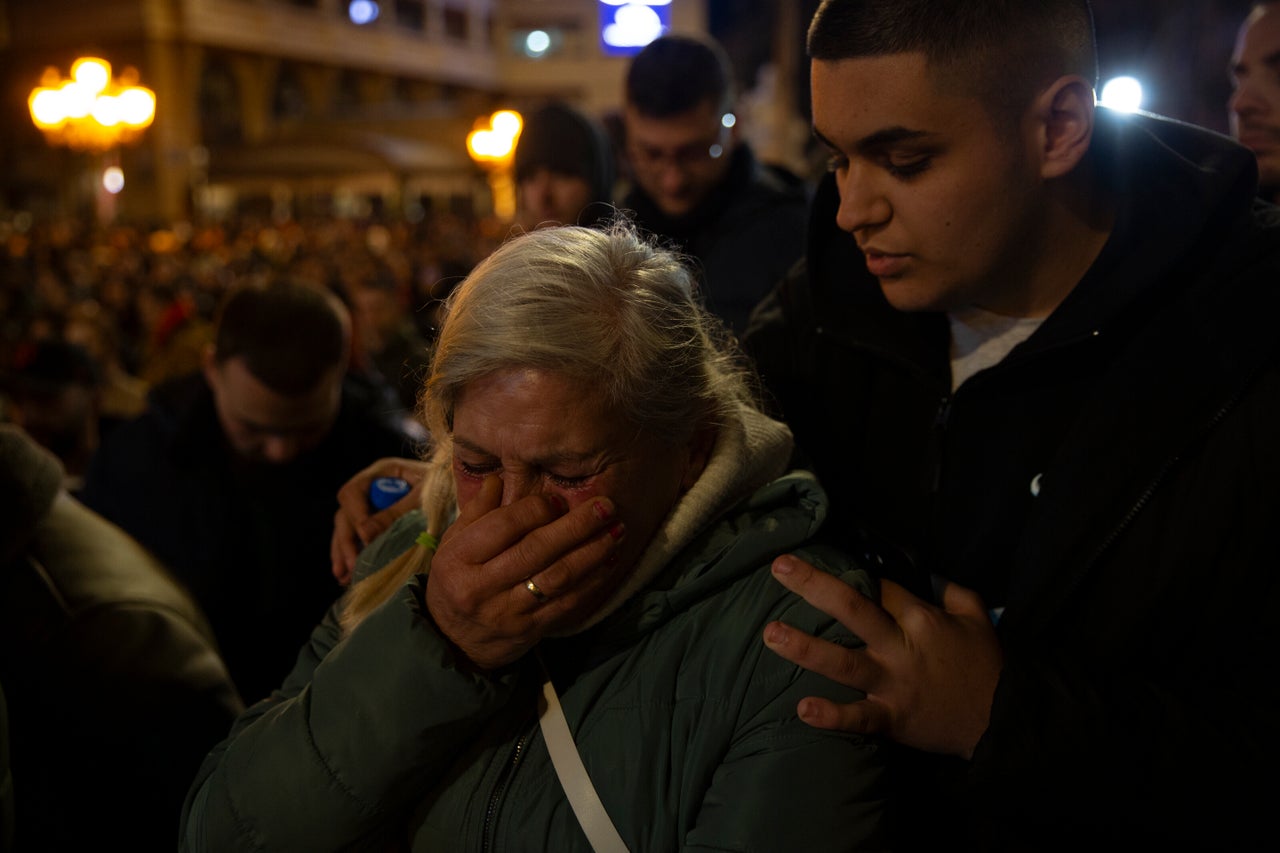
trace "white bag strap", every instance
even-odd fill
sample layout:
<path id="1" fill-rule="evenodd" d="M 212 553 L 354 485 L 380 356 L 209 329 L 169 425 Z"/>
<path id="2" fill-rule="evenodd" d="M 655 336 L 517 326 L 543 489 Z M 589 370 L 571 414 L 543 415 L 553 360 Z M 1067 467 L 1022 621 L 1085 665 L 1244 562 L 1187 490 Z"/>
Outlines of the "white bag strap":
<path id="1" fill-rule="evenodd" d="M 545 663 L 542 667 L 544 679 L 538 702 L 539 722 L 554 768 L 573 811 L 595 853 L 628 853 L 628 849 L 615 828 L 590 780 L 575 744 Z"/>

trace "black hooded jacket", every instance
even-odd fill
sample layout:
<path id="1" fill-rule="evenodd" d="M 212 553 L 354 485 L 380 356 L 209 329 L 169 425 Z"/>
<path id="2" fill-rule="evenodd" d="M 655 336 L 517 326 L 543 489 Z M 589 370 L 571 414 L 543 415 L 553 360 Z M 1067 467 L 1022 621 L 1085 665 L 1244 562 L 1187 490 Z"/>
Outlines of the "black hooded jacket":
<path id="1" fill-rule="evenodd" d="M 1273 716 L 1279 694 L 1270 657 L 1280 638 L 1280 595 L 1273 533 L 1280 525 L 1280 443 L 1274 438 L 1280 419 L 1280 213 L 1253 200 L 1257 172 L 1248 152 L 1214 133 L 1148 116 L 1121 117 L 1102 110 L 1090 154 L 1120 208 L 1112 236 L 1086 276 L 1028 340 L 950 393 L 948 320 L 942 314 L 897 312 L 888 305 L 851 237 L 835 229 L 837 194 L 830 180 L 818 189 L 807 259 L 756 313 L 745 343 L 833 501 L 832 531 L 887 574 L 926 595 L 932 573 L 977 589 L 990 607 L 1005 607 L 998 629 L 1006 659 L 988 728 L 971 762 L 931 759 L 929 773 L 915 775 L 901 802 L 919 847 L 940 843 L 968 821 L 974 848 L 1076 848 L 1104 844 L 1227 849 L 1259 832 L 1277 785 L 1267 781 L 1280 756 Z"/>
<path id="2" fill-rule="evenodd" d="M 631 212 L 638 226 L 663 238 L 694 260 L 705 307 L 724 320 L 735 333 L 741 334 L 753 309 L 783 278 L 803 253 L 808 191 L 803 181 L 782 169 L 760 163 L 745 143 L 735 148 L 726 177 L 697 208 L 680 218 L 667 217 L 646 194 L 636 187 L 623 199 L 622 207 Z"/>

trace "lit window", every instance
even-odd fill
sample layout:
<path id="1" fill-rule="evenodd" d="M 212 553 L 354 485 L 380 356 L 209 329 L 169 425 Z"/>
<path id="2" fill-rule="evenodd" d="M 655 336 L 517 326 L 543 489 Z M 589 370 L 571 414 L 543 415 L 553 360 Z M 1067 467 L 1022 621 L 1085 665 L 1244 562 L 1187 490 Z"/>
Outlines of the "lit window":
<path id="1" fill-rule="evenodd" d="M 632 55 L 670 29 L 670 0 L 599 0 L 600 24 L 600 37 L 603 50 L 608 55 Z"/>

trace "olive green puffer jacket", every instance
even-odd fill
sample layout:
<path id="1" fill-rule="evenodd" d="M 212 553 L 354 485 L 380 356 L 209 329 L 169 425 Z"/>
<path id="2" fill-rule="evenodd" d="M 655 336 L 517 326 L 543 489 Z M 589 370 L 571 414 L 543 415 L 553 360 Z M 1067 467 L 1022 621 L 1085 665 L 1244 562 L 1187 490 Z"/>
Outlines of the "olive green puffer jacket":
<path id="1" fill-rule="evenodd" d="M 809 728 L 794 715 L 798 699 L 818 693 L 849 702 L 856 694 L 786 663 L 764 647 L 760 636 L 765 623 L 777 618 L 846 645 L 858 641 L 772 580 L 768 564 L 777 554 L 796 551 L 862 589 L 869 589 L 869 577 L 823 548 L 804 549 L 826 514 L 826 496 L 811 475 L 795 472 L 767 485 L 697 537 L 647 588 L 590 631 L 539 645 L 587 771 L 622 838 L 631 851 L 706 850 L 810 851 L 879 849 L 884 799 L 884 748 L 874 740 Z M 537 720 L 534 701 L 543 675 L 533 655 L 494 675 L 465 670 L 424 609 L 421 575 L 369 616 L 341 643 L 333 610 L 313 635 L 282 691 L 244 713 L 229 738 L 211 754 L 190 794 L 184 819 L 184 845 L 189 851 L 379 849 L 426 851 L 577 851 L 590 849 L 556 777 Z M 368 564 L 379 567 L 410 546 L 424 522 L 415 510 L 367 550 Z"/>

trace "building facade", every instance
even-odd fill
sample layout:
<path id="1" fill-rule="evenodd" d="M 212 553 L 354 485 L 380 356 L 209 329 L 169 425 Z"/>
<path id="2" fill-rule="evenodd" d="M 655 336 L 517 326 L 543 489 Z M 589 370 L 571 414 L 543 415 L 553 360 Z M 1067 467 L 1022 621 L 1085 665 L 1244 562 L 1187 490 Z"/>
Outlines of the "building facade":
<path id="1" fill-rule="evenodd" d="M 248 205 L 350 212 L 373 205 L 408 214 L 426 204 L 484 208 L 487 182 L 466 154 L 465 139 L 480 118 L 499 108 L 525 109 L 549 97 L 564 99 L 599 117 L 618 107 L 627 58 L 606 54 L 600 37 L 600 0 L 124 0 L 6 2 L 0 27 L 7 116 L 0 134 L 0 152 L 9 166 L 1 184 L 7 206 L 41 211 L 79 207 L 103 193 L 96 183 L 106 162 L 119 159 L 126 187 L 113 202 L 112 215 L 169 220 L 195 215 L 215 216 Z M 134 68 L 142 84 L 156 91 L 156 119 L 138 144 L 102 157 L 48 146 L 26 114 L 26 98 L 49 66 L 66 73 L 79 55 L 99 55 L 119 70 Z M 673 0 L 667 10 L 672 31 L 706 31 L 706 0 Z"/>

